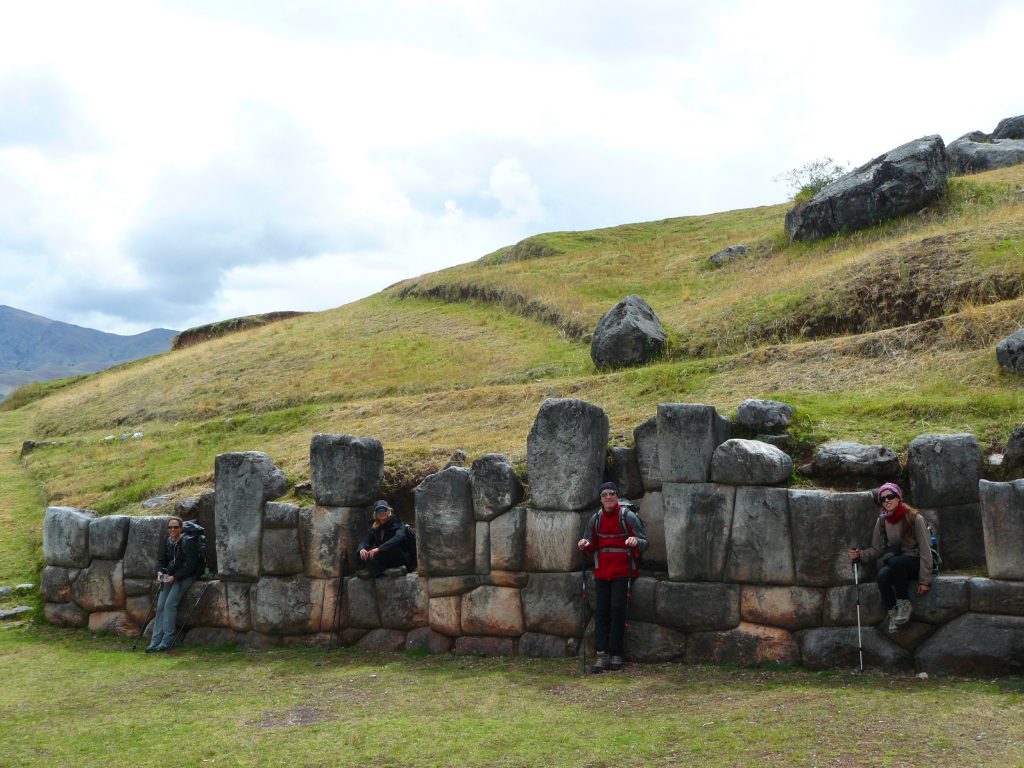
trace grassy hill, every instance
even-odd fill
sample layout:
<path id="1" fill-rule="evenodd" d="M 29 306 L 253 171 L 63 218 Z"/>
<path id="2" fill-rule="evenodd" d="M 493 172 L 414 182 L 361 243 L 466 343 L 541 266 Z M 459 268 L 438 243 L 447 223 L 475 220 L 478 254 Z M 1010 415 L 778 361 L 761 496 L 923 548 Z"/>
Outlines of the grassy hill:
<path id="1" fill-rule="evenodd" d="M 528 430 L 544 397 L 578 396 L 602 406 L 611 418 L 613 443 L 630 444 L 633 427 L 653 415 L 658 402 L 695 401 L 712 403 L 728 414 L 745 397 L 777 397 L 797 406 L 798 453 L 825 439 L 850 438 L 903 450 L 917 433 L 969 430 L 994 449 L 1024 417 L 1021 380 L 998 369 L 992 345 L 1024 322 L 1024 165 L 951 181 L 948 198 L 922 213 L 859 233 L 810 244 L 788 244 L 783 231 L 784 205 L 620 226 L 588 232 L 542 234 L 471 263 L 403 282 L 362 301 L 222 337 L 12 399 L 0 420 L 5 459 L 16 464 L 20 439 L 59 441 L 19 460 L 32 484 L 48 502 L 137 513 L 140 500 L 165 492 L 177 497 L 211 484 L 214 455 L 229 450 L 263 450 L 297 483 L 309 478 L 308 443 L 315 431 L 373 435 L 384 442 L 390 489 L 406 488 L 444 464 L 453 450 L 508 452 L 522 467 Z M 588 334 L 606 308 L 631 292 L 650 302 L 670 332 L 666 358 L 654 365 L 619 372 L 598 372 L 590 362 Z M 738 242 L 750 247 L 749 257 L 716 270 L 706 263 L 711 253 Z M 140 431 L 141 440 L 102 439 Z M 0 527 L 0 536 L 25 535 Z"/>

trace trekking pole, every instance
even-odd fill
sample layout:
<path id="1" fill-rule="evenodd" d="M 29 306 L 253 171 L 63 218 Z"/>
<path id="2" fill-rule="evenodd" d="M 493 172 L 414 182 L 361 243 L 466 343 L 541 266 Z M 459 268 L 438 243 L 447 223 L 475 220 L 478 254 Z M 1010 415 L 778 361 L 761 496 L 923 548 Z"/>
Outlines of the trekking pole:
<path id="1" fill-rule="evenodd" d="M 343 554 L 341 562 L 341 571 L 340 573 L 333 620 L 331 637 L 328 645 L 328 649 L 336 649 L 340 644 L 340 624 L 343 596 L 343 592 L 347 575 L 347 555 Z"/>
<path id="2" fill-rule="evenodd" d="M 159 597 L 163 586 L 163 582 L 159 582 L 158 589 L 153 598 L 149 612 L 146 619 L 141 628 L 140 632 L 133 641 L 131 648 L 132 652 L 136 651 L 139 638 L 144 636 L 147 627 L 154 616 Z"/>
<path id="3" fill-rule="evenodd" d="M 206 580 L 199 596 L 188 611 L 181 625 L 176 632 L 171 643 L 171 648 L 176 645 L 191 617 L 202 600 L 205 595 L 207 590 L 212 582 L 212 580 Z"/>
<path id="4" fill-rule="evenodd" d="M 625 660 L 626 656 L 628 632 L 631 627 L 631 624 L 629 620 L 629 611 L 632 595 L 632 577 L 627 578 L 627 586 L 625 612 L 623 636 L 623 660 Z"/>
<path id="5" fill-rule="evenodd" d="M 587 672 L 586 665 L 586 649 L 585 644 L 586 622 L 582 622 L 580 641 L 581 669 L 581 675 L 585 677 Z M 583 616 L 586 617 L 586 607 L 589 607 L 589 603 L 587 579 L 587 569 L 585 564 L 581 572 L 582 578 L 582 588 L 581 597 L 584 603 L 584 607 Z"/>
<path id="6" fill-rule="evenodd" d="M 861 674 L 864 670 L 862 636 L 861 613 L 861 607 L 859 587 L 859 574 L 858 561 L 854 560 L 853 567 L 855 580 L 856 598 L 857 631 L 858 637 L 859 671 Z"/>

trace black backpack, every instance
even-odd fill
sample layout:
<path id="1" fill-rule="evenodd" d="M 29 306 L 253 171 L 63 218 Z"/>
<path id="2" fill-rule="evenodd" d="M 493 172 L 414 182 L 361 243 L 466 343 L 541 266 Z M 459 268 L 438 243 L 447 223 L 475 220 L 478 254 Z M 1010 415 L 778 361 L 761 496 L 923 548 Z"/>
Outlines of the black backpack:
<path id="1" fill-rule="evenodd" d="M 187 537 L 196 543 L 199 551 L 199 573 L 197 578 L 204 579 L 211 575 L 208 573 L 209 567 L 207 541 L 204 528 L 194 521 L 189 520 L 183 523 L 183 536 Z"/>
<path id="2" fill-rule="evenodd" d="M 407 567 L 410 572 L 415 571 L 418 566 L 416 536 L 414 528 L 407 523 L 403 523 L 405 534 L 402 544 L 402 549 L 407 561 Z"/>

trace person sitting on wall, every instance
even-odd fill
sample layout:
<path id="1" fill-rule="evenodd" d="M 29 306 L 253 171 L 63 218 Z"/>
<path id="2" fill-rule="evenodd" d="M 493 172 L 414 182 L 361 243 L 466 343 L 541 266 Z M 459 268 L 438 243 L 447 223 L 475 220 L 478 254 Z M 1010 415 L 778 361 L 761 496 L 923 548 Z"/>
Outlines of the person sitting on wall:
<path id="1" fill-rule="evenodd" d="M 649 547 L 645 527 L 634 506 L 624 499 L 620 504 L 617 486 L 610 481 L 600 486 L 601 509 L 593 515 L 586 526 L 584 536 L 578 543 L 579 549 L 594 556 L 595 597 L 596 601 L 594 643 L 597 656 L 590 670 L 595 673 L 623 669 L 627 602 L 632 579 L 637 577 L 640 554 Z"/>
<path id="2" fill-rule="evenodd" d="M 871 547 L 862 550 L 855 548 L 850 551 L 850 560 L 865 562 L 879 560 L 880 565 L 877 580 L 883 604 L 887 611 L 889 632 L 893 633 L 909 622 L 912 610 L 909 594 L 909 585 L 912 579 L 918 582 L 916 593 L 923 596 L 930 590 L 933 568 L 929 534 L 924 516 L 904 502 L 901 489 L 895 483 L 886 483 L 876 492 L 875 499 L 882 509 L 873 529 Z"/>
<path id="3" fill-rule="evenodd" d="M 161 583 L 153 626 L 152 639 L 145 652 L 165 652 L 171 649 L 176 632 L 176 618 L 179 604 L 199 573 L 200 565 L 199 544 L 191 537 L 183 536 L 182 518 L 171 517 L 168 522 L 168 536 L 159 559 L 159 568 L 156 578 Z"/>
<path id="4" fill-rule="evenodd" d="M 399 569 L 395 575 L 405 574 L 411 566 L 407 552 L 407 541 L 408 531 L 386 500 L 378 500 L 373 506 L 373 519 L 367 533 L 357 547 L 358 556 L 365 563 L 370 575 L 377 578 L 389 569 Z"/>

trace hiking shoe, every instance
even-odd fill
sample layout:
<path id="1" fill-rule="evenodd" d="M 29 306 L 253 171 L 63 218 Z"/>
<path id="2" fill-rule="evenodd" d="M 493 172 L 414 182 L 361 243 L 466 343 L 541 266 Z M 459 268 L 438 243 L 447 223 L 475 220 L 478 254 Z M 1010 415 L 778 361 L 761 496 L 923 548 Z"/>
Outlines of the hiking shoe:
<path id="1" fill-rule="evenodd" d="M 909 599 L 897 599 L 896 613 L 894 621 L 897 626 L 902 626 L 909 622 L 913 609 Z"/>
<path id="2" fill-rule="evenodd" d="M 156 652 L 158 650 L 158 646 L 147 646 L 144 652 L 148 654 Z"/>
<path id="3" fill-rule="evenodd" d="M 403 576 L 407 574 L 407 568 L 404 566 L 397 566 L 384 571 L 384 575 L 390 578 L 397 578 Z"/>
<path id="4" fill-rule="evenodd" d="M 612 671 L 617 671 L 623 669 L 624 665 L 624 661 L 623 656 L 613 655 L 609 658 L 608 669 Z"/>
<path id="5" fill-rule="evenodd" d="M 364 579 L 371 579 L 372 575 L 369 569 L 360 569 L 354 574 L 357 578 Z"/>
<path id="6" fill-rule="evenodd" d="M 608 667 L 608 653 L 600 650 L 596 655 L 595 659 L 591 667 L 591 672 L 596 674 L 604 672 Z"/>
<path id="7" fill-rule="evenodd" d="M 888 632 L 891 634 L 897 632 L 898 626 L 895 621 L 896 615 L 896 608 L 892 608 L 887 612 L 888 624 Z"/>

